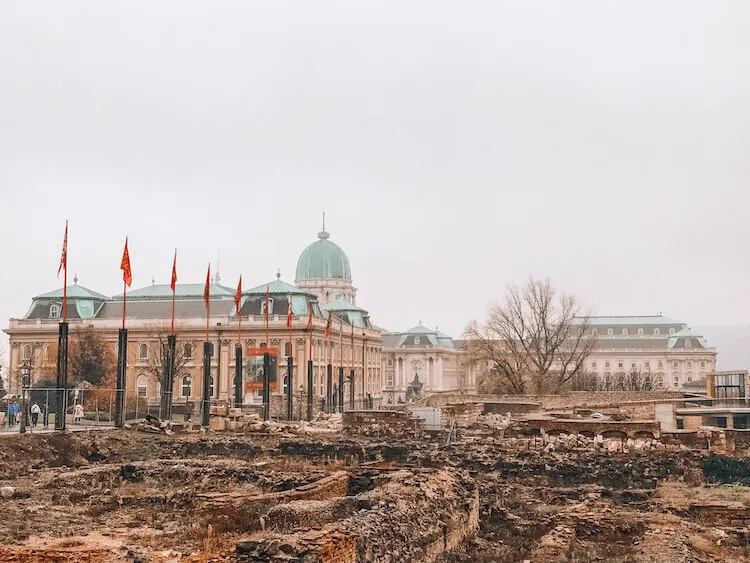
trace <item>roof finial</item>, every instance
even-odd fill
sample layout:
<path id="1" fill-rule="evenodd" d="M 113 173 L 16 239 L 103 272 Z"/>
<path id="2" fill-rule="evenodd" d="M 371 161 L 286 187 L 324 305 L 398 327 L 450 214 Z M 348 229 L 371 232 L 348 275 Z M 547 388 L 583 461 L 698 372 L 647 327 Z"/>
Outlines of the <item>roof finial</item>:
<path id="1" fill-rule="evenodd" d="M 76 286 L 78 282 L 78 278 L 77 274 L 78 273 L 74 274 L 74 283 Z"/>
<path id="2" fill-rule="evenodd" d="M 323 226 L 322 231 L 323 231 L 327 230 L 325 228 L 325 211 L 323 211 Z"/>
<path id="3" fill-rule="evenodd" d="M 220 252 L 218 248 L 217 251 L 217 258 L 216 267 L 215 278 L 215 282 L 217 285 L 220 284 L 220 277 L 219 268 Z"/>
<path id="4" fill-rule="evenodd" d="M 155 285 L 155 276 L 152 276 L 152 285 Z"/>
<path id="5" fill-rule="evenodd" d="M 277 269 L 277 271 L 276 275 L 277 279 L 280 279 L 281 276 L 280 269 Z"/>

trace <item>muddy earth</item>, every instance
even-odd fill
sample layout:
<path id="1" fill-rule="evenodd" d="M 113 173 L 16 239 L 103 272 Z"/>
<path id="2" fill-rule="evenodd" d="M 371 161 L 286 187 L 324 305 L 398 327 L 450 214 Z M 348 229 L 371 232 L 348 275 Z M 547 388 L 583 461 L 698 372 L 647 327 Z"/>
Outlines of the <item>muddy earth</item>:
<path id="1" fill-rule="evenodd" d="M 0 561 L 131 562 L 202 561 L 378 561 L 619 562 L 750 561 L 750 490 L 742 484 L 750 473 L 750 463 L 740 459 L 684 449 L 612 452 L 573 447 L 564 452 L 536 449 L 533 440 L 459 437 L 458 442 L 446 446 L 444 436 L 382 439 L 375 436 L 305 435 L 287 430 L 235 433 L 157 435 L 127 429 L 103 432 L 0 437 Z"/>

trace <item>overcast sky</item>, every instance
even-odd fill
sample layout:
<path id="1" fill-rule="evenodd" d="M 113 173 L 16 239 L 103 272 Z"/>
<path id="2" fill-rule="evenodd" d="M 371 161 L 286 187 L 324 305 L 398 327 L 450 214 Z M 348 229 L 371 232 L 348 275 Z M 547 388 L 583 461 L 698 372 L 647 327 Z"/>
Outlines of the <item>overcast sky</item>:
<path id="1" fill-rule="evenodd" d="M 444 1 L 268 2 L 99 2 L 4 0 L 0 4 L 0 238 L 2 245 L 0 318 L 22 317 L 34 295 L 62 286 L 56 277 L 65 219 L 70 219 L 70 269 L 84 286 L 110 295 L 121 290 L 119 263 L 125 236 L 129 235 L 135 287 L 169 280 L 173 248 L 177 247 L 180 282 L 203 282 L 207 263 L 220 253 L 221 282 L 232 287 L 242 272 L 246 288 L 271 280 L 279 267 L 283 279 L 292 283 L 297 257 L 320 229 L 323 209 L 331 236 L 349 255 L 360 305 L 370 310 L 374 323 L 392 330 L 406 329 L 421 321 L 456 336 L 512 283 L 547 275 L 558 288 L 574 293 L 597 314 L 663 314 L 696 325 L 746 325 L 750 306 L 750 226 L 750 1 L 712 1 L 466 2 Z"/>

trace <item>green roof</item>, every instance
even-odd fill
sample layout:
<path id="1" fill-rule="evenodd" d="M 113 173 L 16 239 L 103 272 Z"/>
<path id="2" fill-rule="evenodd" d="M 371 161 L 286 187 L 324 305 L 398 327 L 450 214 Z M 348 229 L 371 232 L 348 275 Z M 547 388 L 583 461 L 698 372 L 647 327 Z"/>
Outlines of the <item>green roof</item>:
<path id="1" fill-rule="evenodd" d="M 258 286 L 249 290 L 243 291 L 243 294 L 265 294 L 268 289 L 269 294 L 282 294 L 286 295 L 293 294 L 306 294 L 306 292 L 294 286 L 283 281 L 278 276 L 275 280 Z"/>
<path id="2" fill-rule="evenodd" d="M 684 322 L 657 315 L 651 316 L 591 316 L 589 319 L 591 325 L 614 325 L 612 326 L 623 325 L 631 326 L 638 325 L 684 325 Z"/>
<path id="3" fill-rule="evenodd" d="M 145 287 L 132 290 L 127 293 L 128 299 L 172 299 L 172 293 L 171 286 L 168 284 L 153 284 Z M 195 284 L 176 284 L 175 289 L 175 297 L 180 298 L 203 298 L 204 294 L 205 285 L 200 283 Z M 212 284 L 210 287 L 210 294 L 212 298 L 230 298 L 234 296 L 235 290 L 218 284 Z M 122 299 L 122 295 L 117 295 L 112 298 L 118 301 Z"/>
<path id="4" fill-rule="evenodd" d="M 404 332 L 412 334 L 437 334 L 437 331 L 425 327 L 421 322 L 416 326 Z"/>
<path id="5" fill-rule="evenodd" d="M 367 311 L 357 306 L 352 304 L 341 298 L 337 298 L 330 303 L 326 305 L 321 305 L 321 309 L 328 311 L 354 311 L 367 312 Z"/>
<path id="6" fill-rule="evenodd" d="M 342 249 L 337 245 L 329 240 L 329 233 L 324 230 L 318 233 L 318 240 L 310 244 L 301 254 L 298 260 L 296 272 L 296 281 L 315 279 L 338 279 L 351 280 L 351 272 L 348 258 Z"/>
<path id="7" fill-rule="evenodd" d="M 89 289 L 77 284 L 67 286 L 67 298 L 72 299 L 108 300 L 109 300 L 109 297 Z M 44 299 L 63 299 L 63 288 L 61 288 L 35 297 L 33 298 L 39 300 Z"/>

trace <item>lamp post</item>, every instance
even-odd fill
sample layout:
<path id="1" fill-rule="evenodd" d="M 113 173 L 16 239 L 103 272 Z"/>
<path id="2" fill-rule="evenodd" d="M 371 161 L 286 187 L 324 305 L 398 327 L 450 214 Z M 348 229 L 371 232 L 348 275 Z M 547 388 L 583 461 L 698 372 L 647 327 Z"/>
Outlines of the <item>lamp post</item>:
<path id="1" fill-rule="evenodd" d="M 21 412 L 20 433 L 26 433 L 28 422 L 28 413 L 27 396 L 30 383 L 31 366 L 28 360 L 21 365 L 21 389 L 22 393 L 21 402 Z"/>

